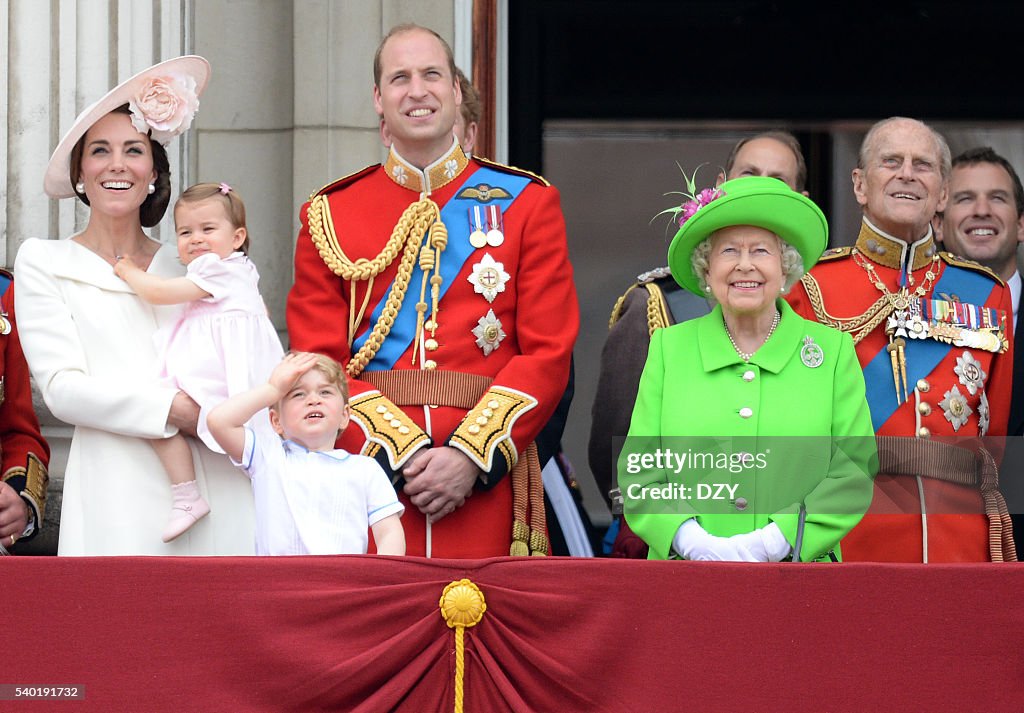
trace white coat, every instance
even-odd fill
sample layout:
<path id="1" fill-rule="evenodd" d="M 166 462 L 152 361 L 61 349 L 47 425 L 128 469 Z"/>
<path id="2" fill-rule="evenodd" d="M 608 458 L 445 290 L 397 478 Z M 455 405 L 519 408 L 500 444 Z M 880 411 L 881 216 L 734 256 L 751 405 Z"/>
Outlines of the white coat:
<path id="1" fill-rule="evenodd" d="M 166 437 L 175 433 L 166 423 L 175 390 L 157 383 L 157 357 L 153 336 L 158 327 L 175 319 L 181 306 L 153 307 L 140 300 L 101 257 L 72 240 L 30 239 L 21 246 L 14 266 L 17 277 L 16 308 L 24 351 L 34 378 L 49 409 L 60 419 L 75 426 L 64 482 L 58 555 L 241 555 L 254 553 L 254 502 L 248 478 L 224 457 L 189 438 L 199 488 L 211 506 L 211 513 L 174 542 L 162 543 L 161 533 L 171 507 L 171 489 L 167 475 L 147 439 Z M 164 245 L 155 255 L 148 271 L 165 277 L 183 274 L 175 249 Z"/>

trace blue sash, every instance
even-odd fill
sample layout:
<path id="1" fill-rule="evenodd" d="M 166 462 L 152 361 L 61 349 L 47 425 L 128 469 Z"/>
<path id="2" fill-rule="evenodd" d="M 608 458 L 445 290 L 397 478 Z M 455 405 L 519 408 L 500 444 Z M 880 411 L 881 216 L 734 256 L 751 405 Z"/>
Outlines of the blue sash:
<path id="1" fill-rule="evenodd" d="M 483 184 L 504 188 L 510 197 L 490 199 L 486 205 L 497 204 L 504 213 L 530 181 L 528 177 L 505 173 L 486 167 L 481 167 L 468 178 L 441 210 L 441 219 L 448 231 L 448 245 L 441 255 L 439 273 L 443 280 L 440 286 L 439 304 L 449 288 L 462 272 L 465 264 L 476 251 L 469 242 L 470 228 L 468 208 L 480 201 L 470 197 L 458 198 L 463 188 Z M 415 337 L 417 314 L 415 306 L 419 299 L 419 292 L 423 274 L 417 259 L 406 295 L 388 336 L 375 356 L 366 367 L 366 371 L 390 370 L 409 348 Z M 372 329 L 379 319 L 393 284 L 392 282 L 371 314 L 368 328 L 353 341 L 352 351 L 353 355 L 365 344 Z"/>
<path id="2" fill-rule="evenodd" d="M 872 416 L 873 428 L 878 431 L 899 407 L 893 379 L 892 364 L 889 351 L 881 350 L 864 368 L 864 376 L 867 387 L 867 399 Z M 994 286 L 991 278 L 970 270 L 947 265 L 932 291 L 932 295 L 956 294 L 961 302 L 976 305 L 983 305 L 990 295 Z M 930 339 L 907 339 L 905 348 L 907 380 L 908 388 L 913 388 L 917 381 L 928 376 L 955 346 Z"/>

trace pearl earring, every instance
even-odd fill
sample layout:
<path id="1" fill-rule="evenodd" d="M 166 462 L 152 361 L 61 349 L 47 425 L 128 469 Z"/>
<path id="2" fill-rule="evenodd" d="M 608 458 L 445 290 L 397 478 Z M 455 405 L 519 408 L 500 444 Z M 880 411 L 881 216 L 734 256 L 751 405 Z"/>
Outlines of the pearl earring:
<path id="1" fill-rule="evenodd" d="M 153 194 L 155 193 L 156 188 L 154 184 L 150 183 L 148 186 L 148 194 L 152 195 Z"/>
<path id="2" fill-rule="evenodd" d="M 85 187 L 83 182 L 80 181 L 76 183 L 75 188 L 76 193 L 80 194 L 84 194 L 84 189 Z"/>
<path id="3" fill-rule="evenodd" d="M 704 291 L 708 293 L 712 292 L 711 291 L 711 287 L 709 286 L 705 286 Z"/>

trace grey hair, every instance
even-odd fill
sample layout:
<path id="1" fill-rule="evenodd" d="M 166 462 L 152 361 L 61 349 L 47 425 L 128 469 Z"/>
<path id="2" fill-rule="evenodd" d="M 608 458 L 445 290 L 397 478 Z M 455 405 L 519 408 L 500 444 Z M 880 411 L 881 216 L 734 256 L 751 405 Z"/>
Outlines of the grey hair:
<path id="1" fill-rule="evenodd" d="M 802 257 L 795 247 L 776 235 L 778 241 L 781 248 L 781 264 L 783 276 L 783 289 L 787 292 L 803 275 L 806 271 Z M 707 290 L 706 275 L 710 266 L 710 256 L 714 232 L 695 246 L 690 258 L 691 266 L 698 280 L 699 287 L 708 299 L 713 303 L 717 302 L 712 292 Z"/>
<path id="2" fill-rule="evenodd" d="M 940 164 L 940 173 L 943 181 L 949 180 L 952 168 L 951 152 L 948 143 L 940 133 L 926 123 L 916 119 L 899 116 L 893 116 L 875 123 L 869 130 L 863 140 L 858 153 L 858 168 L 862 171 L 866 169 L 879 131 L 893 123 L 909 122 L 927 130 L 934 141 Z"/>

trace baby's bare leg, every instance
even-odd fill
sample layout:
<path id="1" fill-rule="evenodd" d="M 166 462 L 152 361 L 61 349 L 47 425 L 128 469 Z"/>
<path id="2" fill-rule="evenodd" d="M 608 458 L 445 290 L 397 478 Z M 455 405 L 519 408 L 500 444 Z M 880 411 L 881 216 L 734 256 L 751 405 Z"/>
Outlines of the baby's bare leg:
<path id="1" fill-rule="evenodd" d="M 180 433 L 165 439 L 154 439 L 150 442 L 170 480 L 173 485 L 179 485 L 196 480 L 190 447 L 184 437 Z"/>

